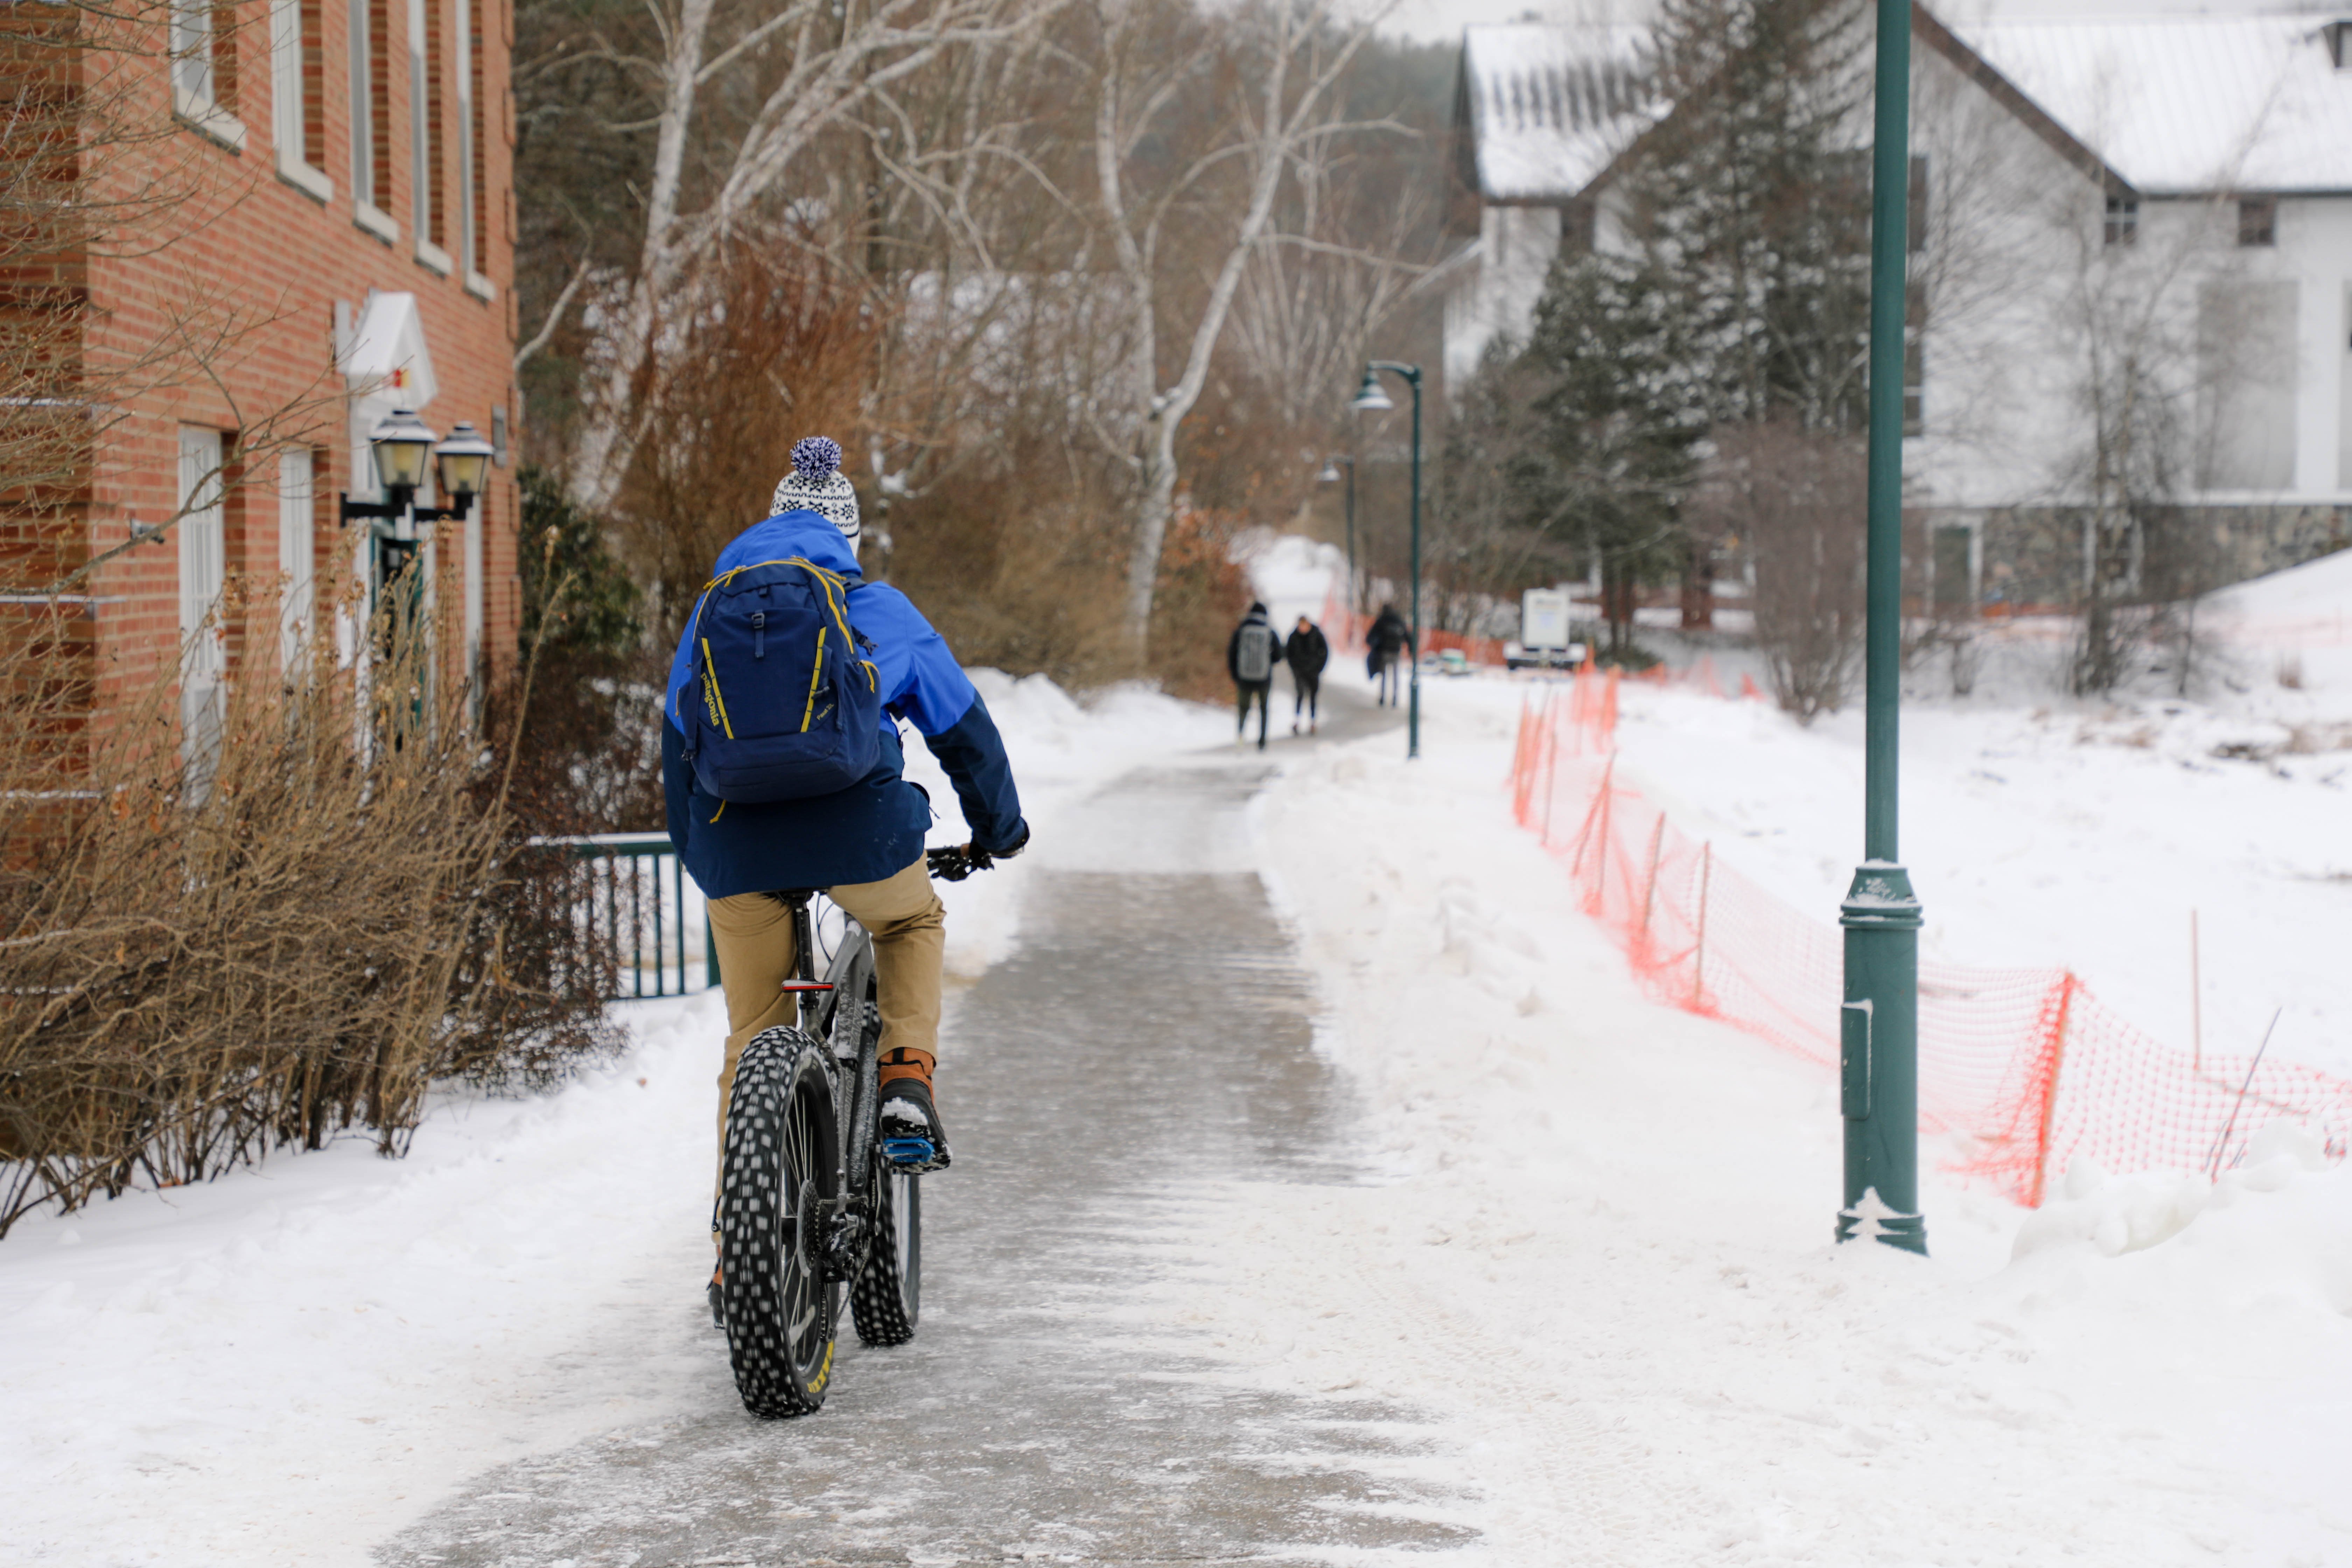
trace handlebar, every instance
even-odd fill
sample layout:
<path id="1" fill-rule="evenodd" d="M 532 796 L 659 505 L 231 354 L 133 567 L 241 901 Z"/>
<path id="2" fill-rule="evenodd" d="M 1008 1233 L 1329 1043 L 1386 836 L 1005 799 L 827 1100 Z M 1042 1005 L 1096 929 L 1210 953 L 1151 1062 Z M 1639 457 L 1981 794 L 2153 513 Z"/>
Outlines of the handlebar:
<path id="1" fill-rule="evenodd" d="M 975 844 L 929 849 L 925 858 L 929 874 L 936 879 L 951 882 L 960 882 L 975 871 L 988 869 L 995 863 L 995 857 Z"/>

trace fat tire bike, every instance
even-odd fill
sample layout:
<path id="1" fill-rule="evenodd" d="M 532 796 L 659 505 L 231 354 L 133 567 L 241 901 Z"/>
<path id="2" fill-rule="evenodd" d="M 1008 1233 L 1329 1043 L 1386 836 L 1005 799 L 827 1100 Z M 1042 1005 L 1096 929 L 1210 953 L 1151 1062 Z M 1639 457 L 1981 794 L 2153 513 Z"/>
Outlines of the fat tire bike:
<path id="1" fill-rule="evenodd" d="M 878 1130 L 877 1057 L 880 1025 L 872 937 L 843 910 L 843 935 L 825 953 L 820 980 L 816 892 L 800 889 L 777 894 L 792 912 L 796 975 L 783 986 L 797 1002 L 797 1023 L 765 1029 L 747 1043 L 739 1059 L 723 1136 L 719 1207 L 720 1299 L 735 1383 L 747 1411 L 764 1419 L 805 1415 L 821 1408 L 832 1382 L 837 1337 L 845 1305 L 862 1343 L 891 1347 L 912 1340 L 919 1319 L 921 1285 L 920 1177 L 899 1165 Z M 947 847 L 926 857 L 932 876 L 954 881 L 991 863 L 984 851 Z M 928 1146 L 895 1152 L 928 1159 Z"/>

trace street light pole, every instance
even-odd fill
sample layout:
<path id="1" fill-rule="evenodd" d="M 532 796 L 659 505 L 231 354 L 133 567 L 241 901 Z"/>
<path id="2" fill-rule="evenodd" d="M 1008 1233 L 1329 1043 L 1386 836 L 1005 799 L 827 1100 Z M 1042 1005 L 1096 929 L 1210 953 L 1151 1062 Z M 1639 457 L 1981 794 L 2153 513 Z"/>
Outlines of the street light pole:
<path id="1" fill-rule="evenodd" d="M 1394 407 L 1380 384 L 1379 373 L 1385 371 L 1399 374 L 1411 388 L 1412 402 L 1411 452 L 1411 642 L 1409 649 L 1408 760 L 1419 756 L 1420 659 L 1423 633 L 1422 601 L 1422 371 L 1419 366 L 1399 362 L 1369 361 L 1364 381 L 1352 405 L 1358 410 L 1377 411 Z"/>
<path id="2" fill-rule="evenodd" d="M 1915 1253 L 1927 1251 L 1917 1186 L 1917 948 L 1922 912 L 1899 857 L 1897 826 L 1905 293 L 1908 240 L 1908 116 L 1911 0 L 1877 0 L 1868 403 L 1866 705 L 1864 859 L 1843 904 L 1844 995 L 1841 1019 L 1842 1110 L 1844 1128 L 1843 1201 L 1835 1224 L 1839 1241 L 1862 1234 Z"/>
<path id="3" fill-rule="evenodd" d="M 1360 591 L 1359 585 L 1354 511 L 1354 475 L 1355 460 L 1352 455 L 1333 454 L 1327 457 L 1325 466 L 1318 477 L 1318 483 L 1340 482 L 1343 477 L 1340 470 L 1345 468 L 1344 508 L 1349 589 L 1345 607 L 1350 620 L 1360 612 Z"/>
<path id="4" fill-rule="evenodd" d="M 1353 618 L 1361 613 L 1361 595 L 1359 576 L 1354 509 L 1355 492 L 1354 456 L 1350 455 L 1340 460 L 1345 464 L 1344 509 L 1349 588 L 1347 607 L 1352 627 Z"/>

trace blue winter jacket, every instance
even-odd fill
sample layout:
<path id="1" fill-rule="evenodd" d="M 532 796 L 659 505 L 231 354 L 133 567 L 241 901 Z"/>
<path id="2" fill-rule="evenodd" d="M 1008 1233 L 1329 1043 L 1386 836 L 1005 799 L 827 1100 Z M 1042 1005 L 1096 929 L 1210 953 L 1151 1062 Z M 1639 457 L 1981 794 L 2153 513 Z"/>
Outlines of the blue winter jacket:
<path id="1" fill-rule="evenodd" d="M 924 792 L 903 779 L 898 721 L 911 721 L 943 766 L 954 787 L 975 843 L 993 852 L 1015 848 L 1027 837 L 1004 746 L 984 704 L 945 643 L 902 593 L 886 584 L 863 584 L 853 547 L 832 522 L 813 511 L 793 510 L 752 525 L 721 551 L 712 576 L 751 563 L 799 556 L 850 579 L 849 613 L 854 628 L 872 643 L 886 708 L 877 765 L 859 784 L 828 795 L 757 805 L 721 802 L 698 789 L 685 758 L 679 700 L 689 675 L 688 639 L 682 636 L 668 675 L 663 730 L 664 778 L 668 833 L 688 871 L 709 897 L 881 880 L 902 870 L 919 857 L 932 814 Z"/>

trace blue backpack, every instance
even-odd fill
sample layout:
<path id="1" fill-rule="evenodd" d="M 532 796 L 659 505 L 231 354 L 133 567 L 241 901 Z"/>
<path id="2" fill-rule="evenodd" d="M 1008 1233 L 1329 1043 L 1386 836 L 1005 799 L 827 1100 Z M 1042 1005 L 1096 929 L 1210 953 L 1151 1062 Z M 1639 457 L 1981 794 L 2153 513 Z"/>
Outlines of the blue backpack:
<path id="1" fill-rule="evenodd" d="M 707 584 L 691 622 L 688 689 L 679 694 L 686 761 L 702 792 L 725 802 L 760 804 L 832 794 L 855 784 L 874 768 L 879 752 L 881 702 L 871 643 L 855 632 L 845 610 L 852 581 L 799 557 L 739 566 Z"/>

